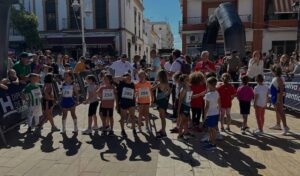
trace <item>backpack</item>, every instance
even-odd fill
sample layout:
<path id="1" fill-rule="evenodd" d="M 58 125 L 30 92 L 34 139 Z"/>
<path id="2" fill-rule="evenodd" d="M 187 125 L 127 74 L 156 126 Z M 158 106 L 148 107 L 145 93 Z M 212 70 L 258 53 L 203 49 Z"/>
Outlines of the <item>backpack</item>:
<path id="1" fill-rule="evenodd" d="M 186 62 L 185 61 L 181 62 L 177 60 L 176 62 L 178 62 L 181 66 L 181 73 L 184 74 L 190 74 L 192 70 L 191 67 L 191 65 Z"/>

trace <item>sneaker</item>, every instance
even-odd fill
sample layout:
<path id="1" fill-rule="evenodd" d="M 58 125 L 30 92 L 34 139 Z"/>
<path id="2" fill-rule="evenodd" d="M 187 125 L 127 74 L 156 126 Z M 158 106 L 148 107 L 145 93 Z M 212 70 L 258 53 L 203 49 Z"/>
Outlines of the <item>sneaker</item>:
<path id="1" fill-rule="evenodd" d="M 122 129 L 121 134 L 123 137 L 127 137 L 127 135 L 125 131 L 123 130 Z"/>
<path id="2" fill-rule="evenodd" d="M 165 138 L 168 136 L 164 133 L 161 132 L 157 134 L 156 138 L 160 139 Z"/>
<path id="3" fill-rule="evenodd" d="M 187 140 L 187 138 L 183 135 L 181 135 L 177 137 L 177 140 L 181 142 L 186 142 Z"/>
<path id="4" fill-rule="evenodd" d="M 229 132 L 231 132 L 231 131 L 230 127 L 228 127 L 225 129 Z"/>
<path id="5" fill-rule="evenodd" d="M 272 127 L 270 127 L 270 129 L 275 130 L 282 130 L 280 125 L 276 125 Z"/>
<path id="6" fill-rule="evenodd" d="M 217 148 L 216 145 L 212 144 L 209 144 L 205 146 L 204 149 L 208 151 L 215 150 Z"/>
<path id="7" fill-rule="evenodd" d="M 78 129 L 76 127 L 72 132 L 72 133 L 77 134 L 78 133 Z"/>
<path id="8" fill-rule="evenodd" d="M 92 129 L 87 129 L 83 131 L 82 130 L 82 135 L 88 135 L 92 134 Z"/>
<path id="9" fill-rule="evenodd" d="M 262 131 L 258 129 L 257 129 L 253 131 L 253 134 L 256 135 L 261 135 L 262 133 Z"/>
<path id="10" fill-rule="evenodd" d="M 244 126 L 244 131 L 250 131 L 250 129 L 247 125 L 245 128 Z"/>
<path id="11" fill-rule="evenodd" d="M 57 132 L 61 130 L 55 126 L 51 128 L 51 132 Z"/>
<path id="12" fill-rule="evenodd" d="M 282 135 L 287 135 L 289 132 L 289 128 L 288 127 L 284 127 L 283 130 Z"/>
<path id="13" fill-rule="evenodd" d="M 216 139 L 219 140 L 223 140 L 224 137 L 223 136 L 220 132 L 217 132 Z"/>
<path id="14" fill-rule="evenodd" d="M 241 134 L 245 135 L 246 133 L 245 128 L 243 126 L 241 129 Z"/>
<path id="15" fill-rule="evenodd" d="M 221 132 L 225 132 L 225 129 L 223 128 L 221 128 Z"/>
<path id="16" fill-rule="evenodd" d="M 100 129 L 96 126 L 94 126 L 93 125 L 92 130 L 97 131 Z"/>
<path id="17" fill-rule="evenodd" d="M 178 133 L 178 130 L 180 130 L 176 127 L 175 127 L 169 131 L 172 133 Z"/>
<path id="18" fill-rule="evenodd" d="M 205 134 L 203 138 L 199 141 L 204 142 L 205 142 L 209 141 L 209 134 Z"/>

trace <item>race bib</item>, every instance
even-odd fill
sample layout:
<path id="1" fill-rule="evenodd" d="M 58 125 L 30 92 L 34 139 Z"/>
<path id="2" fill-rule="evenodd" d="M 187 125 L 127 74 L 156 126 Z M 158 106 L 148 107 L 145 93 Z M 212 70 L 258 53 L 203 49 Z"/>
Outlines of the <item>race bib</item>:
<path id="1" fill-rule="evenodd" d="M 132 88 L 128 88 L 124 87 L 122 91 L 122 98 L 131 99 L 133 99 L 134 95 L 134 90 Z"/>
<path id="2" fill-rule="evenodd" d="M 42 98 L 42 94 L 40 89 L 34 89 L 32 90 L 31 91 L 31 92 L 33 96 L 34 99 L 41 99 Z"/>
<path id="3" fill-rule="evenodd" d="M 139 98 L 149 97 L 150 93 L 149 88 L 140 88 L 139 91 L 139 95 L 138 93 Z"/>
<path id="4" fill-rule="evenodd" d="M 114 100 L 114 90 L 112 89 L 103 89 L 102 98 L 102 100 Z"/>
<path id="5" fill-rule="evenodd" d="M 191 91 L 187 91 L 186 94 L 185 102 L 189 104 L 191 101 L 192 96 L 193 92 Z"/>
<path id="6" fill-rule="evenodd" d="M 67 86 L 63 86 L 63 91 L 62 89 L 63 97 L 72 97 L 73 95 L 73 86 L 71 85 Z"/>

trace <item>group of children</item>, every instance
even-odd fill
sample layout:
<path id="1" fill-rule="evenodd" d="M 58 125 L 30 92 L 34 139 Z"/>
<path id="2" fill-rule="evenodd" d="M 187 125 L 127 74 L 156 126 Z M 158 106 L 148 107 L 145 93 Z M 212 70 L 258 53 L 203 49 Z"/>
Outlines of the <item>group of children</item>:
<path id="1" fill-rule="evenodd" d="M 237 90 L 230 83 L 230 74 L 224 73 L 221 78 L 222 82 L 218 83 L 216 75 L 212 73 L 204 75 L 200 72 L 194 72 L 189 75 L 187 74 L 176 73 L 173 77 L 176 84 L 174 107 L 177 111 L 177 126 L 170 132 L 178 132 L 178 140 L 183 141 L 194 135 L 190 132 L 190 125 L 195 129 L 205 130 L 209 135 L 209 142 L 206 148 L 213 149 L 216 147 L 216 138 L 218 131 L 230 131 L 232 100 L 237 97 L 240 107 L 240 113 L 243 117 L 243 121 L 241 129 L 242 134 L 245 134 L 249 129 L 247 122 L 251 107 L 251 103 L 253 99 L 258 128 L 254 132 L 257 136 L 263 132 L 264 122 L 264 115 L 269 97 L 269 91 L 271 94 L 271 100 L 275 107 L 277 118 L 277 123 L 272 129 L 281 129 L 280 122 L 282 120 L 284 127 L 284 134 L 288 132 L 285 116 L 283 111 L 284 89 L 284 80 L 281 76 L 282 72 L 280 67 L 274 66 L 272 70 L 274 77 L 270 87 L 264 85 L 264 79 L 262 74 L 256 77 L 257 85 L 254 89 L 248 84 L 249 79 L 246 75 L 241 78 L 242 84 Z M 88 128 L 81 133 L 86 134 L 91 134 L 94 130 L 98 130 L 97 117 L 97 110 L 100 103 L 99 113 L 102 123 L 102 135 L 113 135 L 114 119 L 114 108 L 116 108 L 121 117 L 120 121 L 121 129 L 121 135 L 126 138 L 125 125 L 128 116 L 131 123 L 131 129 L 135 135 L 137 132 L 135 126 L 135 110 L 138 109 L 138 118 L 137 122 L 138 131 L 142 133 L 143 119 L 145 122 L 145 129 L 147 133 L 152 133 L 152 128 L 149 120 L 150 115 L 149 110 L 151 105 L 155 104 L 159 112 L 159 116 L 161 120 L 161 128 L 157 133 L 157 138 L 163 138 L 167 136 L 166 129 L 166 123 L 167 111 L 169 104 L 169 99 L 172 89 L 168 82 L 168 73 L 162 69 L 158 74 L 156 81 L 152 83 L 148 81 L 147 75 L 143 70 L 138 73 L 139 82 L 133 83 L 131 73 L 126 73 L 121 77 L 114 77 L 107 73 L 104 74 L 100 85 L 98 85 L 94 75 L 88 75 L 85 80 L 87 87 L 87 97 L 83 104 L 89 104 L 88 113 Z M 52 132 L 60 130 L 54 125 L 52 111 L 56 102 L 54 97 L 53 78 L 53 74 L 47 74 L 44 79 L 44 85 L 41 90 L 39 85 L 40 79 L 38 74 L 30 74 L 30 83 L 25 87 L 24 92 L 25 96 L 29 103 L 28 126 L 28 131 L 32 130 L 32 124 L 33 118 L 38 128 L 42 128 L 43 124 L 49 120 Z M 74 133 L 78 132 L 76 111 L 76 107 L 79 103 L 78 88 L 74 82 L 72 73 L 68 71 L 64 74 L 61 99 L 59 103 L 62 110 L 62 133 L 66 133 L 66 119 L 69 110 L 74 123 Z M 40 122 L 39 116 L 44 115 Z M 200 124 L 201 115 L 204 118 Z M 220 120 L 220 129 L 217 127 Z"/>

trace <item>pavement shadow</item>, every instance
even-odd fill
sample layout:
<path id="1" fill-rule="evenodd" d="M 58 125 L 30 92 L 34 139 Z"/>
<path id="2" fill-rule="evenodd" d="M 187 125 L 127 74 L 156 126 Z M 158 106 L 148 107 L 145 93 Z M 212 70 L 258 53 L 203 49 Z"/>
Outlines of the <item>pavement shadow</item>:
<path id="1" fill-rule="evenodd" d="M 103 137 L 107 145 L 108 149 L 108 150 L 105 151 L 100 153 L 100 157 L 103 161 L 110 162 L 105 156 L 105 155 L 109 154 L 107 155 L 111 156 L 111 154 L 115 154 L 116 159 L 120 161 L 123 161 L 127 159 L 127 155 L 126 155 L 128 151 L 127 146 L 122 142 L 123 140 L 122 138 L 118 138 L 120 137 L 115 135 L 113 136 L 105 136 Z"/>
<path id="2" fill-rule="evenodd" d="M 134 134 L 134 141 L 130 140 L 129 138 L 125 138 L 125 139 L 127 146 L 128 147 L 130 148 L 132 152 L 130 158 L 129 156 L 129 161 L 151 161 L 151 157 L 147 154 L 151 153 L 151 151 L 150 146 L 148 142 L 145 142 L 141 141 L 138 135 Z"/>
<path id="3" fill-rule="evenodd" d="M 63 140 L 59 142 L 63 144 L 63 147 L 66 151 L 66 155 L 68 156 L 72 156 L 77 154 L 82 144 L 83 143 L 79 141 L 77 137 L 79 135 L 76 133 L 74 133 L 70 139 L 64 132 L 62 135 Z"/>
<path id="4" fill-rule="evenodd" d="M 43 137 L 45 136 L 40 136 L 41 140 L 41 147 L 40 147 L 42 152 L 49 153 L 56 151 L 56 150 L 60 148 L 56 147 L 58 148 L 53 148 L 53 132 L 51 132 L 46 135 L 48 136 Z"/>
<path id="5" fill-rule="evenodd" d="M 101 136 L 100 136 L 98 132 L 95 132 L 94 135 L 90 135 L 91 141 L 87 141 L 86 143 L 92 145 L 94 149 L 100 150 L 104 148 L 105 146 L 105 137 Z"/>

